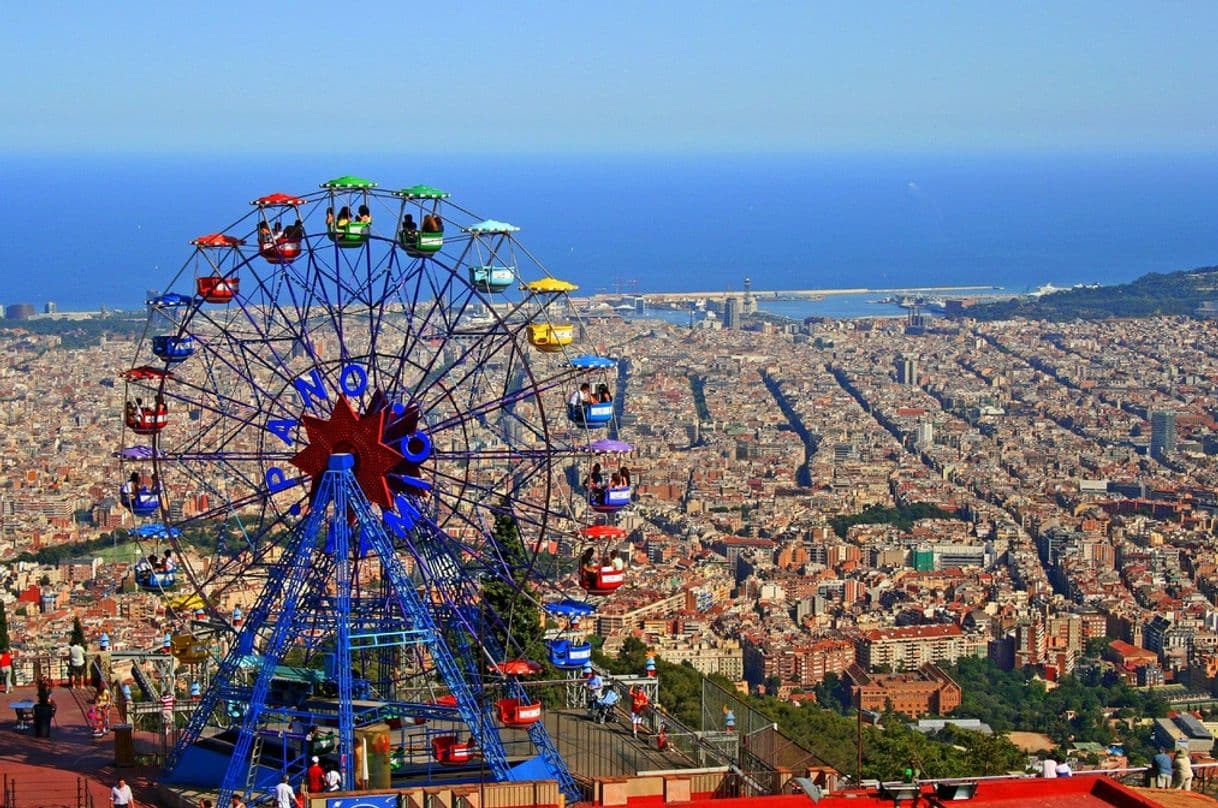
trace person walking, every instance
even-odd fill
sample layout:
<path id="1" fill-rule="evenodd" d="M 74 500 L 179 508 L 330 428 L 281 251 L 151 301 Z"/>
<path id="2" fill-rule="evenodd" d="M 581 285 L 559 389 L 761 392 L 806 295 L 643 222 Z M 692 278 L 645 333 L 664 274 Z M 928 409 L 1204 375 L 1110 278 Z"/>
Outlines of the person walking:
<path id="1" fill-rule="evenodd" d="M 1190 756 L 1186 750 L 1177 750 L 1175 754 L 1175 770 L 1177 783 L 1179 788 L 1184 791 L 1192 791 L 1193 771 Z"/>
<path id="2" fill-rule="evenodd" d="M 1164 747 L 1153 757 L 1152 761 L 1156 775 L 1154 787 L 1162 789 L 1170 788 L 1172 780 L 1173 768 L 1173 760 Z"/>
<path id="3" fill-rule="evenodd" d="M 289 777 L 286 773 L 282 775 L 280 783 L 276 787 L 275 792 L 276 804 L 276 808 L 294 808 L 295 804 L 295 794 L 289 782 Z"/>
<path id="4" fill-rule="evenodd" d="M 135 802 L 130 787 L 123 778 L 119 778 L 115 786 L 112 787 L 110 798 L 111 804 L 115 808 L 134 808 Z"/>

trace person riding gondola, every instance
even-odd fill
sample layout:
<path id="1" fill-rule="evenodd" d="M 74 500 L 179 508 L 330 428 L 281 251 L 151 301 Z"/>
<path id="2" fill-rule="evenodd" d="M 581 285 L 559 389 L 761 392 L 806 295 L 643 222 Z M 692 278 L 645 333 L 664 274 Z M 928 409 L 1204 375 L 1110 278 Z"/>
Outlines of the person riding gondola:
<path id="1" fill-rule="evenodd" d="M 595 395 L 593 401 L 600 403 L 608 403 L 612 401 L 612 396 L 608 385 L 602 382 L 597 385 Z"/>
<path id="2" fill-rule="evenodd" d="M 444 229 L 442 220 L 438 214 L 428 214 L 424 216 L 422 228 L 422 232 L 443 232 Z"/>
<path id="3" fill-rule="evenodd" d="M 358 209 L 358 221 L 366 224 L 372 222 L 372 215 L 370 209 L 366 204 L 361 204 Z"/>
<path id="4" fill-rule="evenodd" d="M 132 472 L 128 480 L 121 485 L 120 490 L 120 499 L 123 505 L 129 506 L 133 503 L 140 488 L 140 476 L 138 472 Z"/>
<path id="5" fill-rule="evenodd" d="M 297 218 L 294 223 L 285 228 L 283 235 L 284 240 L 290 242 L 298 243 L 303 240 L 304 234 L 304 229 L 302 220 Z"/>
<path id="6" fill-rule="evenodd" d="M 416 241 L 419 228 L 411 213 L 406 213 L 403 218 L 400 229 L 402 242 L 413 243 Z"/>
<path id="7" fill-rule="evenodd" d="M 600 492 L 604 485 L 604 480 L 600 463 L 594 463 L 589 473 L 583 482 L 584 488 L 592 495 Z"/>

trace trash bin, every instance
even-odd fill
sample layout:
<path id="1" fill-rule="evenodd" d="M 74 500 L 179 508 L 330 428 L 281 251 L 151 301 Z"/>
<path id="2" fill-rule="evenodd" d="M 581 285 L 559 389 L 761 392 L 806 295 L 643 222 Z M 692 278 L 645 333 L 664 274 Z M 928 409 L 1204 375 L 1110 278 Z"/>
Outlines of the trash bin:
<path id="1" fill-rule="evenodd" d="M 116 724 L 112 726 L 114 741 L 114 765 L 119 768 L 135 766 L 135 754 L 133 736 L 133 726 L 129 724 Z"/>

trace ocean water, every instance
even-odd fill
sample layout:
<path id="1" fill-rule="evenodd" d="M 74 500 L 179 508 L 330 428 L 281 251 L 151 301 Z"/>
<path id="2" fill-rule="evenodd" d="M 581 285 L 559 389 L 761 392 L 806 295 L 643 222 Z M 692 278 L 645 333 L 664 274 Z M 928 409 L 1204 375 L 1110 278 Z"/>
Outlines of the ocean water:
<path id="1" fill-rule="evenodd" d="M 582 290 L 719 291 L 738 289 L 747 275 L 757 289 L 994 285 L 1020 292 L 1046 283 L 1125 282 L 1142 274 L 1218 263 L 1218 226 L 1212 214 L 1218 194 L 1218 156 L 816 156 L 632 157 L 180 156 L 28 156 L 0 155 L 8 233 L 0 242 L 0 303 L 54 301 L 64 310 L 136 306 L 147 288 L 162 288 L 190 255 L 189 238 L 224 227 L 247 213 L 249 199 L 275 191 L 305 193 L 329 177 L 350 173 L 369 177 L 390 188 L 425 182 L 447 189 L 467 209 L 522 226 L 521 239 L 556 275 L 580 284 Z"/>

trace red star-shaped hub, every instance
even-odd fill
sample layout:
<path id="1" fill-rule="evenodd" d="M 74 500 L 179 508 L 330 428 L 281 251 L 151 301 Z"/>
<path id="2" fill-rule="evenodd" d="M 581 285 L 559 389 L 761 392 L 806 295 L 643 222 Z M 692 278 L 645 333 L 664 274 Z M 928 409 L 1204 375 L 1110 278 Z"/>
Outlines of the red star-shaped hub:
<path id="1" fill-rule="evenodd" d="M 328 420 L 307 415 L 301 417 L 307 434 L 308 446 L 293 457 L 290 463 L 312 478 L 312 497 L 328 465 L 330 456 L 335 453 L 350 453 L 355 459 L 354 475 L 367 500 L 385 510 L 391 509 L 393 503 L 387 474 L 404 461 L 402 454 L 383 442 L 385 409 L 381 406 L 362 416 L 358 416 L 344 395 L 336 403 Z"/>

